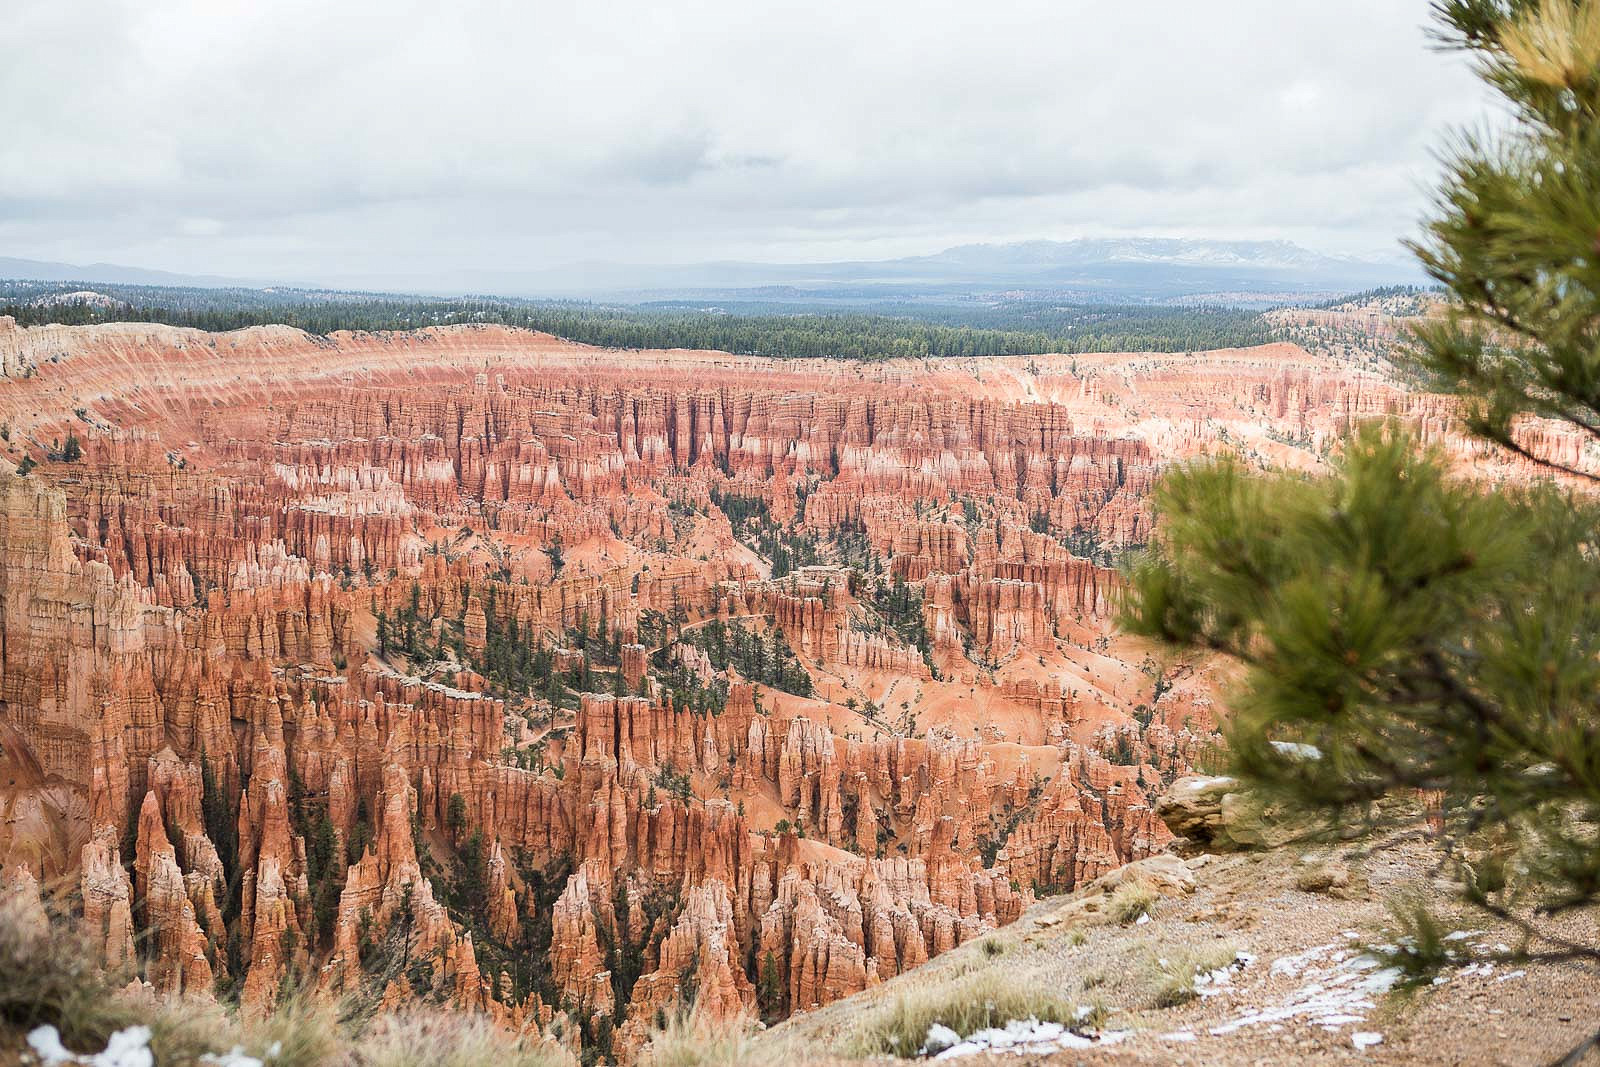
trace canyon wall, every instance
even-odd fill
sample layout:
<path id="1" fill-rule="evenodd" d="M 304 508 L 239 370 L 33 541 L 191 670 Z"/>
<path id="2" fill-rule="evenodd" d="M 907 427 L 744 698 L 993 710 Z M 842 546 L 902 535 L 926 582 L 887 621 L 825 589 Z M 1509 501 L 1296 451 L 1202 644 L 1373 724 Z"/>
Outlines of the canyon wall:
<path id="1" fill-rule="evenodd" d="M 1215 450 L 1312 470 L 1353 420 L 1393 414 L 1470 459 L 1443 403 L 1285 345 L 1193 356 L 1066 356 L 865 365 L 678 352 L 603 352 L 520 331 L 472 327 L 316 338 L 282 327 L 215 335 L 148 325 L 23 329 L 0 323 L 0 865 L 68 888 L 103 957 L 167 993 L 237 994 L 254 1010 L 296 985 L 392 1005 L 420 999 L 473 1008 L 621 1059 L 683 1003 L 774 1018 L 863 989 L 1016 917 L 1036 893 L 1063 891 L 1167 844 L 1150 799 L 1216 737 L 1215 682 L 1203 667 L 1165 663 L 1114 631 L 1120 555 L 1150 537 L 1149 491 L 1166 463 Z"/>

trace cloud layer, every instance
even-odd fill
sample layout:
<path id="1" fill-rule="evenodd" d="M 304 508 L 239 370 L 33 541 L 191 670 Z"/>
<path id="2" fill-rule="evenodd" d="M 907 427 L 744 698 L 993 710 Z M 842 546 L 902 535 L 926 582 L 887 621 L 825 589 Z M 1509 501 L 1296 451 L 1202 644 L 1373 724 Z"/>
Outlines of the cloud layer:
<path id="1" fill-rule="evenodd" d="M 843 259 L 925 252 L 962 241 L 1129 233 L 1292 238 L 1331 251 L 1382 251 L 1415 225 L 1442 129 L 1483 114 L 1486 104 L 1460 60 L 1426 49 L 1427 0 L 1347 0 L 1337 5 L 1258 0 L 1105 4 L 1076 0 L 679 1 L 463 0 L 11 0 L 1 34 L 0 97 L 9 102 L 0 151 L 0 254 L 81 261 L 105 259 L 185 271 L 328 280 L 466 268 L 521 269 L 589 259 L 668 263 L 716 258 Z"/>

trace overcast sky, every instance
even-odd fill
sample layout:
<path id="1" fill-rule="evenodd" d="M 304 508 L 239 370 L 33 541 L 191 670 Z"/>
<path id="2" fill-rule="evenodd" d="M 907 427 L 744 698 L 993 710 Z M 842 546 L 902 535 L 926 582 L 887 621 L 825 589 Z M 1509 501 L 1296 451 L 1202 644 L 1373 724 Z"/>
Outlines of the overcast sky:
<path id="1" fill-rule="evenodd" d="M 649 0 L 5 0 L 0 18 L 0 255 L 306 280 L 469 268 L 534 268 L 574 261 L 820 260 L 891 257 L 972 241 L 1134 234 L 1292 239 L 1322 251 L 1390 254 L 1425 206 L 1432 151 L 1446 127 L 1484 115 L 1486 101 L 1459 59 L 1427 48 L 1427 0 L 1127 0 L 847 0 Z"/>

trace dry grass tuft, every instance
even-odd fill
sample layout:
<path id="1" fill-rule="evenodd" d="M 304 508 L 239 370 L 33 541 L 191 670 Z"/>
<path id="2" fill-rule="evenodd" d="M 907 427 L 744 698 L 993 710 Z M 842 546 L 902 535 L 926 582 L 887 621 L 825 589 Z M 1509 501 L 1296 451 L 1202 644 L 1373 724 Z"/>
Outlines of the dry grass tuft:
<path id="1" fill-rule="evenodd" d="M 1238 957 L 1238 949 L 1228 943 L 1199 949 L 1179 949 L 1159 957 L 1152 957 L 1146 969 L 1152 1006 L 1158 1008 L 1178 1007 L 1197 998 L 1197 978 L 1232 965 Z"/>
<path id="2" fill-rule="evenodd" d="M 345 1036 L 333 1005 L 305 993 L 285 998 L 264 1019 L 244 1020 L 219 1004 L 190 999 L 169 999 L 147 992 L 115 993 L 119 1004 L 135 1020 L 151 1029 L 150 1047 L 160 1067 L 191 1067 L 209 1062 L 208 1058 L 234 1052 L 266 1061 L 272 1067 L 321 1067 L 342 1062 Z"/>
<path id="3" fill-rule="evenodd" d="M 69 1049 L 100 1051 L 111 1033 L 141 1021 L 133 1007 L 115 995 L 116 987 L 95 965 L 96 954 L 87 940 L 64 924 L 53 920 L 28 895 L 0 891 L 0 994 L 0 1027 L 26 1032 L 43 1025 L 54 1026 Z"/>
<path id="4" fill-rule="evenodd" d="M 146 993 L 129 996 L 124 1001 L 151 1031 L 150 1047 L 160 1067 L 195 1067 L 206 1062 L 205 1057 L 218 1055 L 244 1045 L 236 1019 L 220 1005 L 192 1000 L 176 1000 L 161 998 Z M 304 1061 L 286 1061 L 284 1067 L 304 1067 Z"/>
<path id="5" fill-rule="evenodd" d="M 1102 1001 L 1097 999 L 1090 1004 L 1080 1007 L 1077 1011 L 1077 1026 L 1084 1029 L 1093 1030 L 1105 1029 L 1109 1023 L 1113 1013 L 1112 1009 Z"/>
<path id="6" fill-rule="evenodd" d="M 855 1029 L 847 1036 L 840 1051 L 853 1056 L 868 1056 L 886 1053 L 902 1057 L 914 1057 L 925 1043 L 929 1028 L 937 1023 L 952 1029 L 964 1037 L 984 1028 L 1000 1027 L 1012 1021 L 1032 1018 L 1067 1025 L 1078 1025 L 1077 1006 L 1027 977 L 993 966 L 942 983 L 908 987 L 874 1007 L 864 1011 Z"/>
<path id="7" fill-rule="evenodd" d="M 268 1016 L 246 1024 L 242 1048 L 251 1054 L 265 1058 L 268 1051 L 275 1048 L 279 1051 L 269 1057 L 270 1067 L 319 1067 L 337 1062 L 345 1038 L 336 1009 L 328 1001 L 302 994 L 282 1003 Z"/>
<path id="8" fill-rule="evenodd" d="M 576 1067 L 577 1062 L 568 1050 L 551 1042 L 514 1035 L 496 1027 L 485 1015 L 437 1012 L 414 1012 L 380 1017 L 355 1046 L 352 1062 L 360 1067 Z"/>
<path id="9" fill-rule="evenodd" d="M 799 1058 L 789 1054 L 770 1037 L 758 1042 L 754 1020 L 747 1017 L 718 1020 L 693 1010 L 673 1016 L 665 1028 L 654 1034 L 641 1059 L 650 1067 L 757 1067 L 764 1064 L 801 1062 Z"/>
<path id="10" fill-rule="evenodd" d="M 1151 914 L 1160 895 L 1148 885 L 1135 881 L 1130 881 L 1121 885 L 1112 893 L 1107 905 L 1107 912 L 1111 918 L 1123 925 L 1131 925 L 1142 916 Z"/>

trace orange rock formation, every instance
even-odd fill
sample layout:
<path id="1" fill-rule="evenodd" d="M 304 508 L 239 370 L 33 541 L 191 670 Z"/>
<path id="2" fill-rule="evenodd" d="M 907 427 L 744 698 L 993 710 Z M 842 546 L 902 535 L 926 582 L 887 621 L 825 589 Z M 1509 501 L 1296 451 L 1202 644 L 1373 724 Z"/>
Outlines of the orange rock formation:
<path id="1" fill-rule="evenodd" d="M 1165 462 L 1217 448 L 1305 466 L 1354 418 L 1397 413 L 1453 447 L 1445 404 L 1285 346 L 1198 356 L 1088 356 L 871 365 L 763 361 L 710 353 L 611 353 L 490 327 L 315 338 L 281 327 L 214 335 L 147 325 L 21 329 L 0 319 L 0 812 L 0 864 L 78 884 L 85 922 L 110 963 L 135 961 L 134 939 L 149 936 L 144 978 L 159 990 L 205 997 L 226 986 L 261 1009 L 291 980 L 387 1003 L 440 998 L 627 1056 L 686 998 L 720 1013 L 798 1011 L 865 988 L 1016 917 L 1035 892 L 1066 889 L 1166 846 L 1150 800 L 1212 735 L 1216 722 L 1204 673 L 1163 668 L 1111 629 L 1118 582 L 1110 557 L 1149 536 L 1148 490 Z"/>

